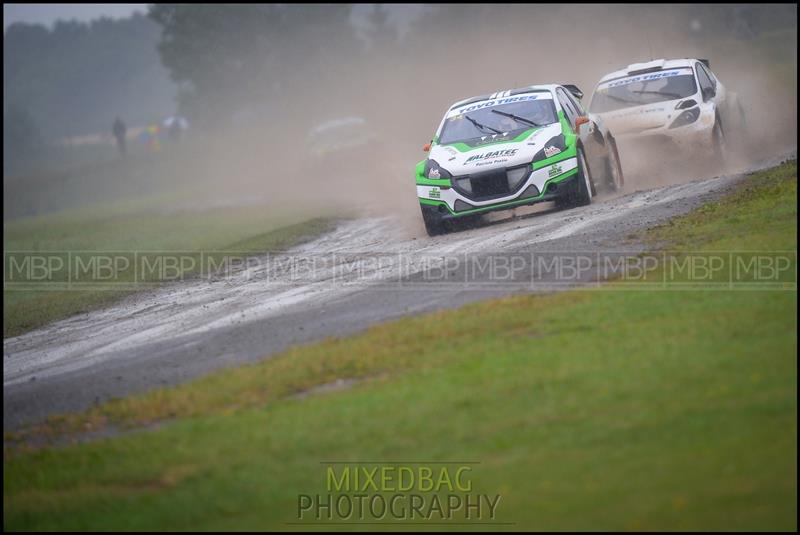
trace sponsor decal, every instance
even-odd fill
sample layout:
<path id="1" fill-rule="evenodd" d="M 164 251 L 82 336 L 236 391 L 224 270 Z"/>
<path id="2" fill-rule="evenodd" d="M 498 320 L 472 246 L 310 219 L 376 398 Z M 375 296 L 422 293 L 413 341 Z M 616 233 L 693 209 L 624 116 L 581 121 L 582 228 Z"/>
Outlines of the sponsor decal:
<path id="1" fill-rule="evenodd" d="M 668 77 L 684 75 L 692 75 L 693 73 L 692 68 L 679 68 L 677 69 L 667 70 L 629 77 L 611 81 L 601 84 L 598 89 L 608 89 L 622 85 L 626 85 L 639 82 L 650 81 Z"/>
<path id="2" fill-rule="evenodd" d="M 458 152 L 454 149 L 451 147 L 447 146 L 443 146 L 442 149 L 445 152 L 450 156 L 448 160 L 448 161 L 452 161 L 456 159 Z"/>
<path id="3" fill-rule="evenodd" d="M 517 153 L 518 149 L 508 149 L 504 150 L 494 151 L 472 156 L 465 161 L 465 163 L 478 162 L 483 162 L 487 160 L 498 158 L 507 158 L 513 156 Z"/>
<path id="4" fill-rule="evenodd" d="M 562 173 L 562 169 L 561 164 L 555 164 L 550 167 L 548 174 L 549 178 L 551 178 L 558 175 Z"/>
<path id="5" fill-rule="evenodd" d="M 473 104 L 461 109 L 457 110 L 456 114 L 461 114 L 471 112 L 479 109 L 517 102 L 530 101 L 540 99 L 550 99 L 552 98 L 549 93 L 543 92 L 536 94 L 528 94 L 498 99 L 493 99 Z"/>
<path id="6" fill-rule="evenodd" d="M 552 146 L 548 147 L 545 147 L 544 150 L 545 157 L 549 157 L 553 156 L 562 152 L 560 148 Z"/>
<path id="7" fill-rule="evenodd" d="M 527 139 L 528 143 L 526 143 L 530 146 L 534 146 L 536 145 L 536 141 L 535 140 L 540 134 L 546 130 L 545 128 L 542 128 L 535 130 L 532 135 Z"/>
<path id="8" fill-rule="evenodd" d="M 664 107 L 659 107 L 657 108 L 650 108 L 638 110 L 611 115 L 611 117 L 616 118 L 631 117 L 631 116 L 647 114 L 652 113 L 658 113 L 666 111 Z"/>
<path id="9" fill-rule="evenodd" d="M 434 168 L 429 171 L 428 178 L 431 179 L 439 179 L 440 177 L 440 173 L 438 168 Z"/>
<path id="10" fill-rule="evenodd" d="M 505 132 L 500 134 L 485 135 L 480 138 L 480 141 L 474 142 L 470 145 L 474 146 L 478 146 L 495 142 L 508 140 L 510 132 Z"/>
<path id="11" fill-rule="evenodd" d="M 440 190 L 438 187 L 434 187 L 429 190 L 429 195 L 428 193 L 429 198 L 436 199 L 440 199 Z"/>

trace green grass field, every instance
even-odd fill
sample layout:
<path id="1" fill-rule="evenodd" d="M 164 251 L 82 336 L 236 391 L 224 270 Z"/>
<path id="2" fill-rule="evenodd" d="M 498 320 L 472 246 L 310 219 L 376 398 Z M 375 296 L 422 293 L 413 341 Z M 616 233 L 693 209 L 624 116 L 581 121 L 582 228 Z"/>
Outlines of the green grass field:
<path id="1" fill-rule="evenodd" d="M 604 288 L 495 300 L 375 326 L 361 335 L 294 348 L 255 365 L 221 371 L 184 385 L 109 403 L 82 414 L 56 418 L 30 435 L 68 435 L 76 430 L 124 429 L 124 434 L 87 443 L 45 448 L 25 447 L 25 433 L 6 436 L 4 471 L 4 528 L 9 530 L 86 529 L 238 530 L 295 528 L 298 495 L 324 492 L 324 461 L 475 461 L 472 480 L 475 492 L 502 495 L 495 520 L 509 529 L 548 530 L 797 530 L 797 290 L 715 291 L 614 290 L 611 283 Z M 646 238 L 686 250 L 797 250 L 797 194 L 796 161 L 752 176 L 727 197 L 650 232 Z M 314 389 L 339 379 L 354 380 L 339 391 L 319 392 Z"/>
<path id="2" fill-rule="evenodd" d="M 329 220 L 262 206 L 239 206 L 196 209 L 186 206 L 186 196 L 161 196 L 154 198 L 144 198 L 131 201 L 102 203 L 64 212 L 16 220 L 4 224 L 4 250 L 9 251 L 54 251 L 75 253 L 82 251 L 216 251 L 225 250 L 238 252 L 280 250 L 320 234 L 329 228 Z M 4 308 L 3 323 L 4 337 L 14 336 L 59 319 L 107 305 L 129 294 L 132 290 L 108 288 L 59 291 L 4 289 Z M 132 268 L 117 273 L 114 280 L 123 284 L 133 280 L 134 272 Z"/>

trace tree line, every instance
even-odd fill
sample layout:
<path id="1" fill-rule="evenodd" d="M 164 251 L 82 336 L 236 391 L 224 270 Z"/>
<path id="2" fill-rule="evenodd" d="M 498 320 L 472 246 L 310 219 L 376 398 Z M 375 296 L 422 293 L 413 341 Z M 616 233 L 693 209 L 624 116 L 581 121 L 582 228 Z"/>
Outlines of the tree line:
<path id="1" fill-rule="evenodd" d="M 39 24 L 16 23 L 9 26 L 4 33 L 3 57 L 4 113 L 4 157 L 19 161 L 41 149 L 42 145 L 61 138 L 109 131 L 115 116 L 120 115 L 131 124 L 142 124 L 174 111 L 176 90 L 167 70 L 162 66 L 156 46 L 161 36 L 161 26 L 139 12 L 130 17 L 122 19 L 102 18 L 91 22 L 57 21 L 52 28 Z"/>

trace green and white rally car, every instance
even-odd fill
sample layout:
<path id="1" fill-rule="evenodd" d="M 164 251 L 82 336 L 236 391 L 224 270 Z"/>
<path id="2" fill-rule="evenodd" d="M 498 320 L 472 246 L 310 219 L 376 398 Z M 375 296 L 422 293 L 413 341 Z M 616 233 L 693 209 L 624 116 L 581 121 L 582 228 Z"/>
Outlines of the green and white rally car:
<path id="1" fill-rule="evenodd" d="M 430 144 L 424 147 L 430 156 L 416 165 L 416 185 L 424 222 L 429 236 L 450 230 L 450 222 L 461 219 L 474 218 L 493 210 L 500 210 L 547 201 L 555 201 L 559 208 L 590 204 L 598 186 L 613 190 L 623 186 L 623 176 L 615 140 L 599 119 L 587 113 L 580 102 L 583 94 L 574 85 L 537 85 L 468 99 L 455 103 L 445 114 Z"/>

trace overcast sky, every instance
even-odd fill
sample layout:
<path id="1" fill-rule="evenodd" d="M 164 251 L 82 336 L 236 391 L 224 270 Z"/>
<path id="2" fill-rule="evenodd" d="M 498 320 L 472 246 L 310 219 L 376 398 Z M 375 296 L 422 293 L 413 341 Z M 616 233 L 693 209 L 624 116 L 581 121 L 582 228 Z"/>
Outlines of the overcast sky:
<path id="1" fill-rule="evenodd" d="M 84 22 L 104 16 L 115 18 L 129 17 L 134 11 L 146 12 L 147 4 L 3 4 L 4 31 L 11 24 L 16 22 L 37 23 L 46 25 L 52 28 L 53 23 L 58 19 L 68 20 L 73 19 Z M 405 4 L 407 5 L 390 5 L 391 18 L 399 25 L 400 31 L 404 33 L 411 21 L 426 9 L 421 5 Z M 358 25 L 362 22 L 367 13 L 372 7 L 368 5 L 356 5 L 353 14 L 353 21 Z"/>
<path id="2" fill-rule="evenodd" d="M 56 19 L 63 19 L 67 20 L 74 19 L 84 22 L 104 16 L 115 18 L 130 16 L 134 11 L 146 12 L 147 4 L 3 4 L 4 31 L 11 24 L 17 22 L 37 23 L 46 25 L 51 28 Z"/>

